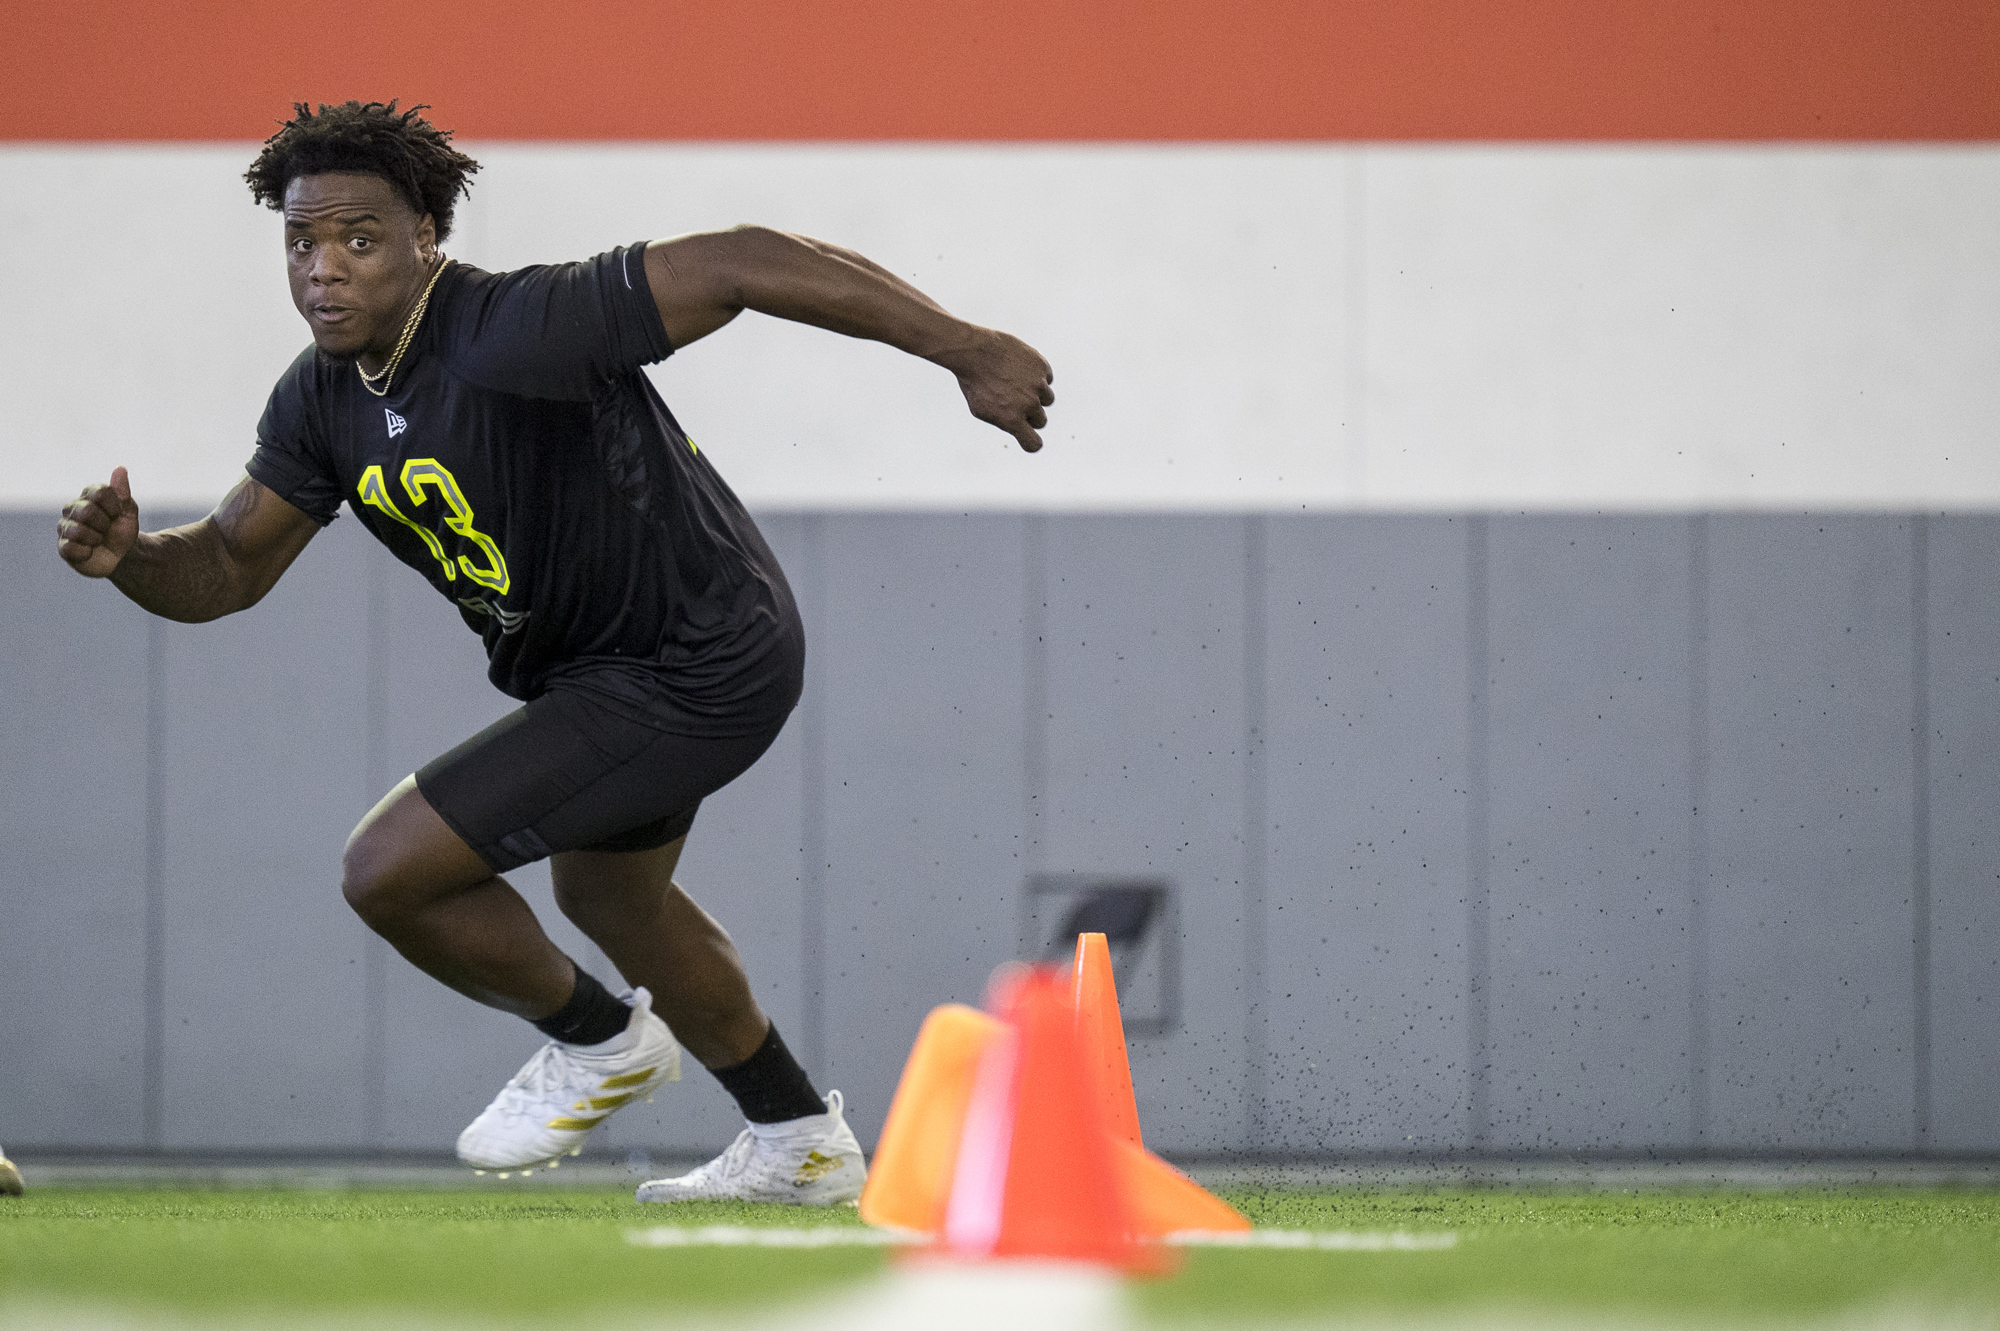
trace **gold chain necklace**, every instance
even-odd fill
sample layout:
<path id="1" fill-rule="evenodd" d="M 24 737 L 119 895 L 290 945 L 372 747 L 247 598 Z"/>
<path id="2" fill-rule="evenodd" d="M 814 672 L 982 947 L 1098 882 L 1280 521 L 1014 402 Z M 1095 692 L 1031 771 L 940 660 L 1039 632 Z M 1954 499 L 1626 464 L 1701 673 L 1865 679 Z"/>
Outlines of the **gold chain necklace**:
<path id="1" fill-rule="evenodd" d="M 361 369 L 357 359 L 356 367 L 366 389 L 377 397 L 386 397 L 389 392 L 393 375 L 405 353 L 423 316 L 432 291 L 446 264 L 446 258 L 440 253 L 435 269 L 416 306 L 407 320 L 393 353 L 383 370 L 371 375 Z M 377 382 L 383 383 L 381 388 L 374 387 Z"/>

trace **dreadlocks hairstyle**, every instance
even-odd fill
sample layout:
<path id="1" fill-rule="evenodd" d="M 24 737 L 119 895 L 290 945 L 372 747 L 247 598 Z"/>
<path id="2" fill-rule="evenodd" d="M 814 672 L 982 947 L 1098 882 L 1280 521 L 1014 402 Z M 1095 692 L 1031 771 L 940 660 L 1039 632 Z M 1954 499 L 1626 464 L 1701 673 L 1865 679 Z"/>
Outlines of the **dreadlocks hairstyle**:
<path id="1" fill-rule="evenodd" d="M 282 209 L 285 190 L 297 176 L 334 172 L 370 173 L 386 180 L 418 214 L 431 214 L 440 242 L 450 234 L 457 197 L 470 194 L 470 176 L 480 164 L 450 146 L 451 132 L 438 129 L 420 116 L 424 104 L 399 113 L 395 99 L 387 103 L 350 101 L 336 106 L 322 103 L 314 113 L 306 103 L 294 103 L 295 116 L 267 141 L 245 175 L 255 200 L 275 210 Z"/>

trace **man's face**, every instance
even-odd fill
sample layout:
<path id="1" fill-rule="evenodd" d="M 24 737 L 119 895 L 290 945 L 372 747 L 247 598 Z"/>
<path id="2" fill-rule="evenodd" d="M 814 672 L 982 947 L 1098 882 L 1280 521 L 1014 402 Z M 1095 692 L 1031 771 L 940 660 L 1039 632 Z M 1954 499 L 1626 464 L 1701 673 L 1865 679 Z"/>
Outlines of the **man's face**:
<path id="1" fill-rule="evenodd" d="M 294 303 L 308 324 L 319 351 L 331 356 L 385 358 L 394 348 L 410 306 L 427 278 L 437 250 L 432 217 L 417 214 L 385 179 L 369 174 L 328 173 L 294 178 L 286 189 L 283 208 L 289 284 Z"/>

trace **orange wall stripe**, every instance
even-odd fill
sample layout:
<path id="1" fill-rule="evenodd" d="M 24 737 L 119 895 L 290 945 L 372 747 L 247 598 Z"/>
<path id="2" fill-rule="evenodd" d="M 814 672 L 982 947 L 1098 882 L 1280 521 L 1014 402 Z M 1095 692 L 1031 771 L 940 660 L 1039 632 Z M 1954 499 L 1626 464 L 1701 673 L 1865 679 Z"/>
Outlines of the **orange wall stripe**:
<path id="1" fill-rule="evenodd" d="M 438 123 L 479 139 L 815 140 L 2000 140 L 2000 3 L 1995 0 L 1320 0 L 884 0 L 880 3 L 581 0 L 296 5 L 267 1 L 9 0 L 0 59 L 0 138 L 19 140 L 239 140 L 266 136 L 291 101 L 394 96 L 435 105 Z"/>

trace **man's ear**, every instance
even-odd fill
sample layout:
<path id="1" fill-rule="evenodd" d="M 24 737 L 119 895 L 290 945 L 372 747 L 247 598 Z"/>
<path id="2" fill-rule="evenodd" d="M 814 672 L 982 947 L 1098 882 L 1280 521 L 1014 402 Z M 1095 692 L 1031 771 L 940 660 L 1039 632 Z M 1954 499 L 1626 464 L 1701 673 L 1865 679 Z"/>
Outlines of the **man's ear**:
<path id="1" fill-rule="evenodd" d="M 420 220 L 416 236 L 418 250 L 425 258 L 427 262 L 435 260 L 438 242 L 433 215 L 426 213 Z"/>

